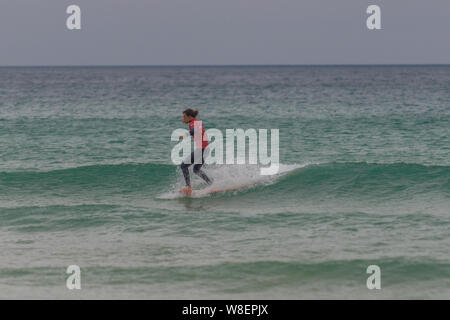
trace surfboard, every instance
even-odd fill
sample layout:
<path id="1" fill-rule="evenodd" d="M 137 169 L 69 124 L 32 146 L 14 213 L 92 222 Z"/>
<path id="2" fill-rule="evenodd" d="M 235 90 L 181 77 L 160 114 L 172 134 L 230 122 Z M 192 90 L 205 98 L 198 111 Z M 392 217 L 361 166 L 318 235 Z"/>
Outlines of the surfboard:
<path id="1" fill-rule="evenodd" d="M 219 189 L 213 189 L 208 191 L 208 193 L 216 193 L 232 191 L 242 189 L 246 187 L 244 186 L 238 186 L 240 187 L 235 187 Z M 197 191 L 199 191 L 206 190 L 204 189 L 200 190 Z"/>
<path id="2" fill-rule="evenodd" d="M 250 186 L 248 185 L 244 185 L 242 186 L 238 186 L 226 188 L 215 188 L 213 189 L 209 187 L 206 187 L 202 189 L 194 190 L 193 189 L 191 193 L 182 192 L 181 189 L 179 192 L 182 194 L 187 196 L 192 195 L 200 195 L 213 194 L 217 193 L 233 191 L 247 188 Z"/>

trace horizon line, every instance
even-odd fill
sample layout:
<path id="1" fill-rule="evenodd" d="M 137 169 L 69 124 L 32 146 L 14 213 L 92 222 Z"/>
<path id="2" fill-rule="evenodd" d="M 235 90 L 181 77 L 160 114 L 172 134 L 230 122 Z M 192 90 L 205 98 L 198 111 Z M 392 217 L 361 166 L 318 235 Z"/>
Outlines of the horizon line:
<path id="1" fill-rule="evenodd" d="M 117 65 L 109 64 L 96 64 L 84 65 L 80 64 L 74 65 L 6 65 L 0 65 L 0 68 L 18 68 L 22 67 L 24 68 L 65 67 L 294 67 L 298 66 L 301 67 L 312 66 L 316 67 L 323 66 L 450 66 L 450 63 L 375 63 L 347 64 L 342 64 L 163 64 L 159 65 L 143 64 L 135 64 L 137 65 L 129 64 L 115 64 Z"/>

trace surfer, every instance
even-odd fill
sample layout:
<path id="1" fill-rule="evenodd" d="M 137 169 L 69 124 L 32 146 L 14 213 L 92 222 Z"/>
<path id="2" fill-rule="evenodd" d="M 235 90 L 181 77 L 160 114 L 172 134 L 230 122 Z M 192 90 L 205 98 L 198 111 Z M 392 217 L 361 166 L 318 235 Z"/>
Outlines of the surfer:
<path id="1" fill-rule="evenodd" d="M 183 118 L 180 120 L 184 123 L 189 124 L 189 134 L 178 137 L 181 139 L 190 135 L 194 137 L 195 143 L 194 151 L 182 162 L 180 166 L 184 176 L 186 187 L 180 190 L 180 192 L 187 193 L 192 193 L 192 189 L 190 183 L 189 166 L 194 163 L 193 169 L 194 173 L 201 177 L 208 185 L 212 184 L 212 180 L 200 169 L 204 163 L 204 160 L 208 155 L 207 149 L 208 145 L 208 139 L 202 122 L 195 117 L 198 115 L 198 110 L 194 110 L 189 108 L 183 112 Z M 194 134 L 198 131 L 198 134 Z"/>

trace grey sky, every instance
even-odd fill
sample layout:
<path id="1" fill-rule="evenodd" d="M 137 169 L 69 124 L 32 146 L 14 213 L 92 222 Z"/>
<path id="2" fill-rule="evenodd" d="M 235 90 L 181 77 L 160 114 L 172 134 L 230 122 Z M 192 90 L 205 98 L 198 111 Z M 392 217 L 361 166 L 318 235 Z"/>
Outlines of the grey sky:
<path id="1" fill-rule="evenodd" d="M 338 64 L 405 63 L 450 63 L 450 0 L 199 0 L 0 0 L 0 65 L 157 65 L 264 64 Z M 80 5 L 82 12 L 82 31 L 69 31 L 66 27 L 66 7 L 72 4 Z M 369 31 L 366 27 L 366 9 L 371 3 L 381 6 L 382 30 Z"/>

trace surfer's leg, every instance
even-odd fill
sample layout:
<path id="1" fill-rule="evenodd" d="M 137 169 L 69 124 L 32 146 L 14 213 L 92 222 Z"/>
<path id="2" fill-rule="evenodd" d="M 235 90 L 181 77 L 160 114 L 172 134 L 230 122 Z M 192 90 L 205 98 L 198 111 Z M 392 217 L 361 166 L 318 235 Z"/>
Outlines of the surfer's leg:
<path id="1" fill-rule="evenodd" d="M 188 169 L 190 165 L 188 164 L 182 163 L 180 166 L 183 173 L 186 185 L 186 186 L 190 186 L 190 180 L 189 169 Z"/>
<path id="2" fill-rule="evenodd" d="M 189 167 L 194 161 L 194 152 L 192 152 L 190 156 L 190 161 L 188 156 L 181 164 L 180 167 L 183 173 L 186 185 L 190 187 L 191 186 L 190 181 Z M 191 163 L 184 163 L 186 162 L 190 162 Z"/>
<path id="3" fill-rule="evenodd" d="M 204 181 L 210 185 L 212 182 L 211 180 L 201 169 L 202 164 L 195 164 L 193 168 L 194 173 L 201 177 Z"/>
<path id="4" fill-rule="evenodd" d="M 201 149 L 201 163 L 196 163 L 193 168 L 194 173 L 201 177 L 208 185 L 210 185 L 212 184 L 212 180 L 201 170 L 201 168 L 205 161 L 204 158 L 208 156 L 208 153 L 205 153 L 205 149 Z"/>

